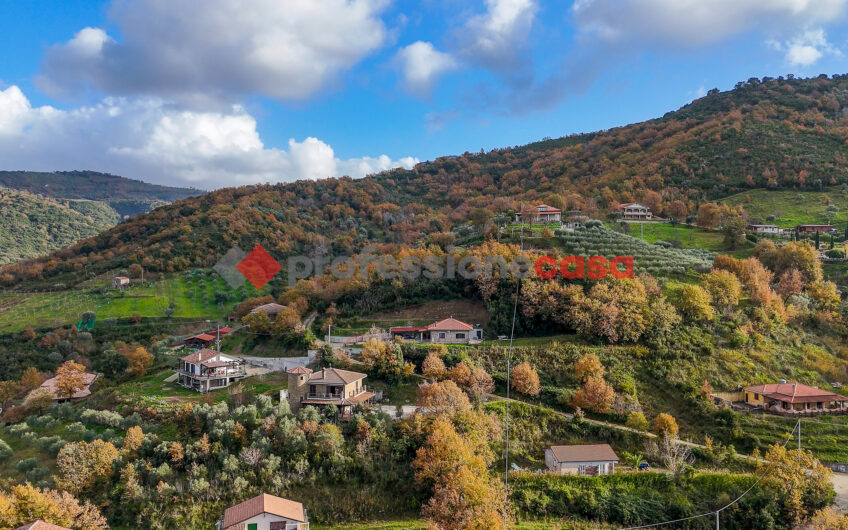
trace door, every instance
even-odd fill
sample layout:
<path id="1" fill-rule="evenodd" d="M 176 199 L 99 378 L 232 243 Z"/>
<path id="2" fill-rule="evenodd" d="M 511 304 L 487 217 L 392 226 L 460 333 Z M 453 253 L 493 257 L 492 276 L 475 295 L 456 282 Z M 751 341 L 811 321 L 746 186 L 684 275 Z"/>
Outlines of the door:
<path id="1" fill-rule="evenodd" d="M 249 523 L 247 526 L 247 530 L 258 530 L 258 523 Z"/>

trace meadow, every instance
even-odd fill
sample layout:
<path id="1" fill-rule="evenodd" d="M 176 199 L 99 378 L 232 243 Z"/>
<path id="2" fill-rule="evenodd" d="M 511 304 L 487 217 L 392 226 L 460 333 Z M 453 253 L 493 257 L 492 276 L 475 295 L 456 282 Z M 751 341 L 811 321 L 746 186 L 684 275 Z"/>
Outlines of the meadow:
<path id="1" fill-rule="evenodd" d="M 756 189 L 740 193 L 724 198 L 721 202 L 733 205 L 741 205 L 751 218 L 759 218 L 763 223 L 774 224 L 784 228 L 793 228 L 799 224 L 821 224 L 832 223 L 843 229 L 848 218 L 848 193 L 842 188 L 831 188 L 826 191 L 777 191 L 762 189 Z M 832 217 L 828 217 L 828 205 L 832 205 Z M 770 215 L 775 215 L 775 221 L 767 221 Z"/>

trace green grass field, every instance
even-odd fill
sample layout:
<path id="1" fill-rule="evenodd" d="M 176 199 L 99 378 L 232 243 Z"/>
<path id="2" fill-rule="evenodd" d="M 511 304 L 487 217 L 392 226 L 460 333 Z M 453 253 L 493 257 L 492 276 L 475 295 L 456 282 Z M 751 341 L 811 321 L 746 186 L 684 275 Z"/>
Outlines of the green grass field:
<path id="1" fill-rule="evenodd" d="M 37 328 L 52 327 L 77 323 L 83 312 L 92 311 L 96 313 L 98 322 L 110 318 L 127 318 L 137 314 L 143 317 L 164 317 L 169 306 L 173 304 L 173 318 L 199 318 L 217 320 L 224 318 L 231 310 L 233 305 L 246 297 L 259 296 L 269 289 L 268 285 L 261 293 L 248 284 L 237 290 L 231 289 L 222 278 L 213 273 L 203 273 L 197 275 L 189 273 L 160 280 L 152 285 L 136 285 L 121 291 L 106 288 L 107 281 L 103 280 L 79 290 L 43 293 L 0 293 L 0 333 L 18 332 L 31 325 Z"/>
<path id="2" fill-rule="evenodd" d="M 742 205 L 750 217 L 760 218 L 765 224 L 768 215 L 775 215 L 776 219 L 773 224 L 786 228 L 792 228 L 799 224 L 824 224 L 830 222 L 834 224 L 842 231 L 845 227 L 845 223 L 848 219 L 848 194 L 843 193 L 842 189 L 833 188 L 824 192 L 774 191 L 763 189 L 756 189 L 727 197 L 720 202 L 735 205 Z M 832 220 L 828 221 L 826 215 L 828 202 L 827 197 L 836 208 Z"/>
<path id="3" fill-rule="evenodd" d="M 650 243 L 654 243 L 658 241 L 679 241 L 684 248 L 700 248 L 712 251 L 718 251 L 722 250 L 723 235 L 720 233 L 686 225 L 674 225 L 667 223 L 632 223 L 629 235 L 637 238 L 641 238 Z"/>

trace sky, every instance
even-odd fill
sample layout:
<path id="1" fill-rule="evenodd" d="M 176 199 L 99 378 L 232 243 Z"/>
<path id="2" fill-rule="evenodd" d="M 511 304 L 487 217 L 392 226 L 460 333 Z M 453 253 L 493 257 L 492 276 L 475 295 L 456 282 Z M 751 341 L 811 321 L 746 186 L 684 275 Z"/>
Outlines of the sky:
<path id="1" fill-rule="evenodd" d="M 228 186 L 348 175 L 354 178 L 447 155 L 525 144 L 539 139 L 610 128 L 657 117 L 705 94 L 711 87 L 726 90 L 751 77 L 847 73 L 848 0 L 485 0 L 465 2 L 442 0 L 41 0 L 0 2 L 0 169 L 41 171 L 91 169 L 162 184 L 212 189 Z"/>

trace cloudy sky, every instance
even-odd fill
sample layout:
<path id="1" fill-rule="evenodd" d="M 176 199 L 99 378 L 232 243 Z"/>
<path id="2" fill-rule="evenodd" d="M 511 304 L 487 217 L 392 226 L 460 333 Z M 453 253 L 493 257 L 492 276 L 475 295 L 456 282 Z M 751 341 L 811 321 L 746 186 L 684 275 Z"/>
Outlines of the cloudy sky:
<path id="1" fill-rule="evenodd" d="M 848 0 L 488 0 L 461 2 L 442 0 L 41 0 L 0 2 L 0 169 L 54 170 L 93 169 L 160 183 L 209 189 L 232 185 L 348 175 L 355 177 L 448 154 L 522 144 L 542 138 L 607 128 L 659 116 L 715 88 L 726 89 L 749 77 L 846 73 Z"/>

